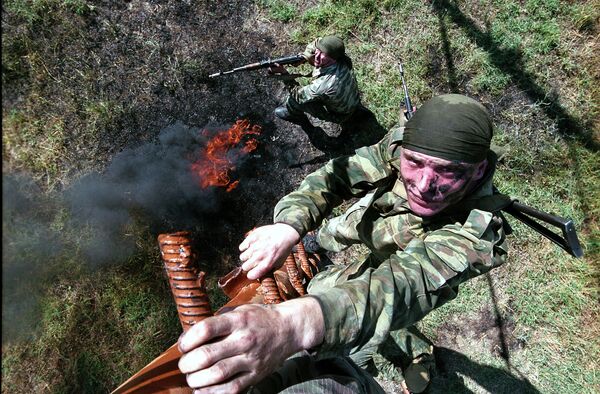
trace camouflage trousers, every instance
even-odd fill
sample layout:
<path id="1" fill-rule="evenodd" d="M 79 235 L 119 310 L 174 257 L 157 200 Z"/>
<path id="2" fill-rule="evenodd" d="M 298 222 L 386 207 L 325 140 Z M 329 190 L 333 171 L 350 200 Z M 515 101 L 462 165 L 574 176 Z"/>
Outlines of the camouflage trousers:
<path id="1" fill-rule="evenodd" d="M 247 394 L 259 394 L 282 393 L 290 394 L 313 393 L 355 394 L 360 393 L 384 393 L 383 389 L 376 382 L 366 371 L 359 367 L 347 357 L 340 357 L 318 360 L 306 352 L 302 352 L 291 357 L 276 371 L 248 390 Z"/>
<path id="2" fill-rule="evenodd" d="M 344 114 L 340 113 L 335 113 L 328 110 L 323 103 L 317 102 L 310 102 L 301 104 L 289 95 L 286 100 L 285 105 L 292 116 L 302 116 L 307 113 L 319 119 L 339 124 L 348 120 L 352 117 L 353 113 Z"/>

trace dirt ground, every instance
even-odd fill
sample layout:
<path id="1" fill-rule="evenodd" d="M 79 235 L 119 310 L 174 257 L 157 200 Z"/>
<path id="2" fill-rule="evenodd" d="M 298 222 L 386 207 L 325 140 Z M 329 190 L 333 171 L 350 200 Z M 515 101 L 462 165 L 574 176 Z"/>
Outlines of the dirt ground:
<path id="1" fill-rule="evenodd" d="M 349 138 L 334 138 L 340 133 L 339 126 L 316 121 L 322 127 L 308 135 L 298 126 L 274 118 L 273 111 L 282 101 L 286 94 L 282 83 L 266 76 L 265 70 L 242 73 L 210 79 L 207 74 L 275 56 L 297 53 L 304 49 L 290 46 L 274 27 L 255 19 L 255 6 L 245 1 L 207 2 L 200 5 L 189 2 L 162 2 L 128 1 L 109 5 L 99 1 L 89 14 L 74 20 L 73 24 L 85 34 L 85 39 L 63 43 L 64 58 L 49 56 L 47 66 L 59 81 L 69 79 L 69 84 L 50 84 L 41 88 L 45 96 L 65 105 L 81 103 L 81 96 L 127 104 L 104 129 L 96 141 L 84 141 L 79 127 L 86 119 L 73 117 L 72 126 L 66 129 L 75 153 L 66 157 L 63 165 L 72 169 L 73 178 L 81 177 L 82 169 L 104 169 L 118 153 L 155 143 L 169 126 L 178 125 L 198 129 L 224 129 L 239 119 L 247 118 L 262 128 L 257 150 L 239 165 L 234 175 L 240 180 L 239 186 L 231 193 L 217 191 L 212 197 L 216 200 L 215 210 L 203 212 L 191 226 L 161 217 L 152 220 L 156 233 L 192 227 L 209 262 L 220 255 L 220 259 L 234 261 L 237 245 L 247 230 L 270 222 L 274 205 L 279 198 L 296 187 L 305 175 L 339 153 L 348 153 L 360 145 L 377 141 L 383 132 L 376 124 L 368 124 L 376 131 Z M 21 90 L 29 87 L 16 85 L 4 88 L 3 103 L 5 108 L 18 105 Z M 46 105 L 60 108 L 50 100 Z M 373 117 L 366 122 L 376 122 Z"/>

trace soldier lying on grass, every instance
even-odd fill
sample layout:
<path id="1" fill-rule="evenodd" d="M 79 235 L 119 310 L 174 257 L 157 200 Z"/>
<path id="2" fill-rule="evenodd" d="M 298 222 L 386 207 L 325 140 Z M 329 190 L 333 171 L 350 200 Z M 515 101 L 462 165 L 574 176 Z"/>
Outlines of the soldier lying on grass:
<path id="1" fill-rule="evenodd" d="M 328 221 L 319 229 L 316 239 L 321 248 L 336 252 L 358 242 L 367 245 L 372 252 L 365 260 L 346 265 L 331 265 L 312 279 L 306 296 L 273 306 L 245 305 L 225 314 L 209 318 L 192 327 L 178 342 L 183 355 L 179 363 L 180 370 L 187 375 L 188 384 L 202 392 L 236 392 L 250 387 L 250 392 L 384 392 L 364 368 L 372 362 L 372 356 L 389 343 L 399 349 L 405 371 L 404 392 L 419 392 L 425 389 L 433 362 L 431 345 L 413 326 L 429 312 L 456 297 L 459 285 L 469 279 L 487 272 L 505 261 L 507 251 L 502 218 L 499 212 L 486 209 L 494 191 L 492 180 L 496 163 L 495 155 L 490 149 L 492 122 L 484 106 L 466 96 L 451 94 L 436 97 L 426 102 L 404 126 L 393 130 L 375 145 L 358 149 L 354 155 L 336 158 L 306 177 L 298 189 L 281 199 L 275 208 L 274 224 L 261 227 L 250 233 L 240 246 L 242 266 L 250 279 L 257 279 L 280 265 L 296 243 L 309 232 L 318 228 L 336 206 L 353 197 L 362 197 L 345 214 Z"/>

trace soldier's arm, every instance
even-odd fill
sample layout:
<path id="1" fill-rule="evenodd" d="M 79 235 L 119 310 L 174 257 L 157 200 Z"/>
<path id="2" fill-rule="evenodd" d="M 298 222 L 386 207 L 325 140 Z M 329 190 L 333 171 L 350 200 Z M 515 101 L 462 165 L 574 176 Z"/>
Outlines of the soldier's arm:
<path id="1" fill-rule="evenodd" d="M 374 146 L 359 148 L 354 156 L 347 156 L 331 160 L 328 164 L 310 175 L 305 179 L 298 190 L 284 197 L 275 207 L 274 224 L 260 227 L 252 231 L 240 245 L 242 268 L 250 279 L 259 278 L 273 269 L 280 266 L 295 244 L 309 231 L 317 227 L 333 208 L 347 198 L 362 196 L 382 182 L 386 181 L 392 174 L 387 163 L 389 159 L 387 151 L 389 135 Z"/>
<path id="2" fill-rule="evenodd" d="M 381 343 L 390 331 L 411 326 L 437 307 L 455 297 L 459 284 L 473 277 L 484 273 L 504 262 L 506 255 L 505 237 L 502 228 L 501 219 L 488 212 L 473 210 L 464 225 L 456 224 L 448 225 L 431 233 L 423 239 L 414 238 L 404 251 L 398 252 L 379 266 L 371 266 L 369 260 L 346 267 L 334 267 L 314 278 L 308 292 L 320 301 L 325 321 L 325 339 L 318 353 L 323 357 L 333 354 L 347 353 L 356 346 Z"/>
<path id="3" fill-rule="evenodd" d="M 358 149 L 353 156 L 344 156 L 331 160 L 323 167 L 307 176 L 298 189 L 282 198 L 274 208 L 274 222 L 287 224 L 293 227 L 303 237 L 307 232 L 316 228 L 321 224 L 322 220 L 330 214 L 333 209 L 343 201 L 355 197 L 362 197 L 368 192 L 388 181 L 394 175 L 390 169 L 388 149 L 390 134 L 387 134 L 378 144 Z"/>
<path id="4" fill-rule="evenodd" d="M 178 365 L 181 372 L 185 374 L 188 385 L 195 389 L 205 389 L 209 392 L 233 393 L 242 392 L 248 386 L 256 383 L 272 372 L 282 364 L 286 358 L 299 351 L 313 347 L 322 342 L 323 336 L 323 318 L 319 308 L 319 304 L 313 297 L 303 297 L 269 307 L 253 304 L 241 306 L 227 313 L 209 317 L 191 327 L 179 340 L 179 347 L 183 354 Z"/>
<path id="5" fill-rule="evenodd" d="M 290 96 L 296 101 L 300 104 L 304 104 L 317 101 L 322 100 L 325 95 L 325 92 L 322 78 L 317 78 L 307 85 L 302 87 L 297 85 L 290 85 Z"/>

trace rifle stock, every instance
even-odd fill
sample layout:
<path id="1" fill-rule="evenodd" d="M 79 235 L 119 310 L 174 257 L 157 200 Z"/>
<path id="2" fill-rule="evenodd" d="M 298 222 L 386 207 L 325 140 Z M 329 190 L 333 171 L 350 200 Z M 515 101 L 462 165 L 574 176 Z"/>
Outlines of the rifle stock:
<path id="1" fill-rule="evenodd" d="M 577 236 L 574 223 L 571 219 L 567 219 L 541 211 L 521 203 L 515 200 L 503 210 L 513 216 L 562 248 L 573 256 L 578 258 L 583 256 L 583 251 Z M 559 228 L 562 234 L 558 234 L 537 221 L 538 220 Z"/>

